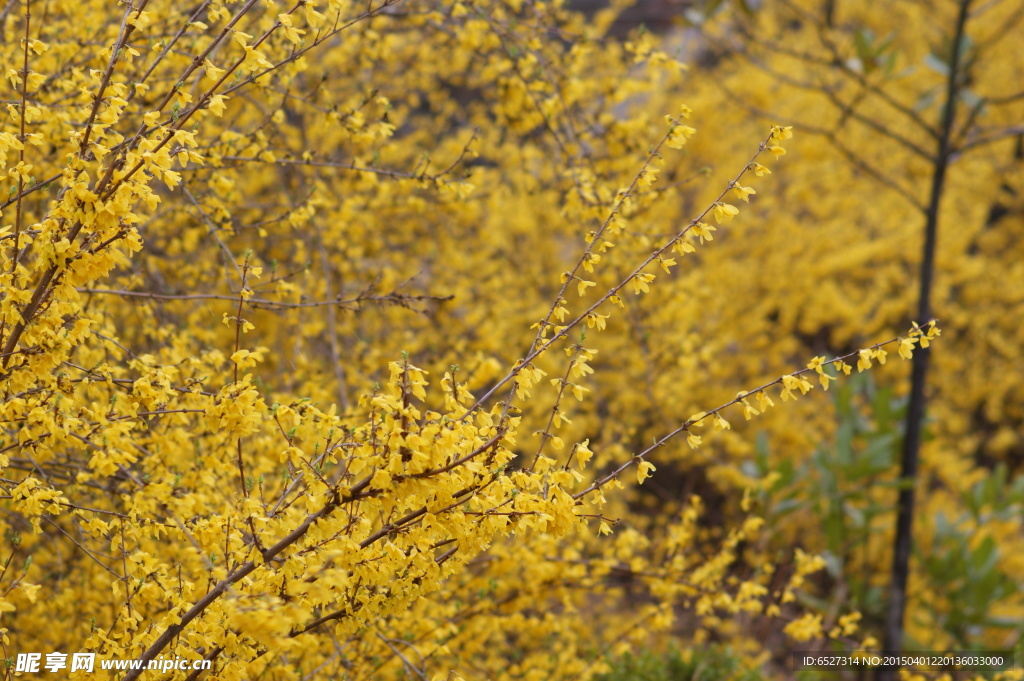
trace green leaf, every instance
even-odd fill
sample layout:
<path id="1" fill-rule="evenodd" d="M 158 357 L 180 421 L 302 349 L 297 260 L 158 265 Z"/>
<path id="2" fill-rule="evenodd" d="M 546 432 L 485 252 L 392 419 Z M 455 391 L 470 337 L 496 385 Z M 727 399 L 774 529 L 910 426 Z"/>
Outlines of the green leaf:
<path id="1" fill-rule="evenodd" d="M 985 577 L 994 572 L 999 556 L 996 544 L 992 537 L 986 537 L 971 553 L 969 574 L 973 577 Z"/>

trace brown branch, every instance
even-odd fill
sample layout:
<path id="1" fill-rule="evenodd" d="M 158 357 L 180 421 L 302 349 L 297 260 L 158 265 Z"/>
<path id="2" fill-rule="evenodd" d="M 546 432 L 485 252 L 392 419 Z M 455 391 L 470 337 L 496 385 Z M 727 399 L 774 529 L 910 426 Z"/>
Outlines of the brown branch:
<path id="1" fill-rule="evenodd" d="M 684 432 L 688 432 L 691 427 L 701 423 L 749 397 L 763 392 L 772 386 L 783 383 L 785 377 L 781 376 L 750 391 L 742 392 L 731 400 L 713 409 L 702 414 L 699 418 L 689 419 L 679 426 L 657 440 L 650 446 L 645 449 L 634 454 L 630 460 L 622 464 L 610 473 L 597 480 L 585 489 L 573 495 L 573 498 L 578 500 L 603 486 L 620 475 L 631 466 L 641 462 L 651 453 L 657 449 L 664 446 L 672 439 Z M 861 350 L 856 351 L 822 362 L 821 366 L 826 366 L 845 361 L 860 354 Z M 866 349 L 875 350 L 900 341 L 902 337 L 898 337 L 875 344 Z M 794 377 L 813 371 L 811 367 L 807 367 L 786 375 Z"/>
<path id="2" fill-rule="evenodd" d="M 20 110 L 19 133 L 18 138 L 21 143 L 19 153 L 19 166 L 24 163 L 25 153 L 27 93 L 29 70 L 31 0 L 26 0 L 25 11 L 25 24 L 22 79 Z M 20 250 L 20 238 L 23 215 L 22 210 L 24 183 L 24 176 L 20 171 L 18 177 L 15 228 L 15 240 L 13 249 L 12 268 L 12 286 L 16 281 Z"/>
<path id="3" fill-rule="evenodd" d="M 250 560 L 235 569 L 213 587 L 187 611 L 182 616 L 179 622 L 166 628 L 140 657 L 140 667 L 132 670 L 124 677 L 124 681 L 136 681 L 144 670 L 149 661 L 155 659 L 166 646 L 183 631 L 186 626 L 199 616 L 234 584 L 255 571 L 258 567 L 255 561 Z M 282 552 L 302 538 L 317 521 L 328 516 L 343 503 L 344 499 L 334 496 L 319 510 L 309 515 L 295 529 L 266 550 L 261 552 L 262 564 L 269 563 Z"/>
<path id="4" fill-rule="evenodd" d="M 292 303 L 252 297 L 245 301 L 246 305 L 256 308 L 281 309 L 298 309 L 330 306 L 347 307 L 357 307 L 367 303 L 380 304 L 393 304 L 405 307 L 414 302 L 434 301 L 443 302 L 453 300 L 455 295 L 404 294 L 393 292 L 385 295 L 361 295 L 354 298 Z M 126 297 L 135 297 L 163 301 L 208 300 L 221 300 L 237 302 L 238 295 L 210 294 L 160 294 L 147 292 L 81 287 L 76 290 L 82 293 L 116 295 Z"/>
<path id="5" fill-rule="evenodd" d="M 542 335 L 558 303 L 557 300 L 541 325 L 538 336 L 531 349 L 506 376 L 501 379 L 471 406 L 461 418 L 465 419 L 506 384 L 517 376 L 526 367 L 556 342 L 566 337 L 569 332 L 580 324 L 605 303 L 617 294 L 678 241 L 707 216 L 737 184 L 750 169 L 761 153 L 767 148 L 772 134 L 759 144 L 758 149 L 741 171 L 730 181 L 722 192 L 698 215 L 694 218 L 670 240 L 656 250 L 629 274 L 609 290 L 577 317 L 566 324 L 549 339 L 541 344 Z M 583 261 L 582 257 L 574 270 L 567 276 L 566 285 L 574 276 Z M 600 231 L 591 241 L 586 253 L 599 241 Z M 602 227 L 602 232 L 615 214 L 614 210 Z M 568 287 L 564 284 L 560 291 L 559 299 Z"/>
<path id="6" fill-rule="evenodd" d="M 84 124 L 84 130 L 79 147 L 79 157 L 85 159 L 88 155 L 88 148 L 93 124 L 103 100 L 103 95 L 110 81 L 119 56 L 127 40 L 135 29 L 134 25 L 128 25 L 128 19 L 134 11 L 142 12 L 150 0 L 142 0 L 138 7 L 128 2 L 121 24 L 119 35 L 112 46 L 110 59 L 101 79 L 100 84 L 95 95 L 91 112 Z"/>
<path id="7" fill-rule="evenodd" d="M 894 191 L 923 213 L 925 209 L 925 205 L 895 179 L 887 176 L 866 160 L 857 155 L 854 151 L 841 142 L 839 136 L 842 131 L 835 129 L 830 130 L 808 123 L 792 119 L 781 119 L 758 107 L 749 104 L 720 80 L 714 80 L 715 84 L 732 100 L 750 112 L 769 120 L 774 120 L 793 126 L 801 131 L 820 136 L 827 140 L 835 148 L 855 167 L 866 174 L 884 187 Z"/>

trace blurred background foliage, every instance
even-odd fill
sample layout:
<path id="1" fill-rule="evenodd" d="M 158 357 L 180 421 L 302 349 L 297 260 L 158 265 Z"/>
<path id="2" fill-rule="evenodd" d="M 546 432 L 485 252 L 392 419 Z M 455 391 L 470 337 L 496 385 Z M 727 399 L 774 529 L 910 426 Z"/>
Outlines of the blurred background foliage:
<path id="1" fill-rule="evenodd" d="M 190 298 L 197 292 L 233 295 L 237 257 L 248 251 L 265 272 L 255 295 L 289 304 L 250 312 L 264 356 L 257 382 L 268 404 L 300 398 L 353 423 L 366 415 L 358 396 L 387 381 L 388 362 L 406 356 L 436 379 L 451 369 L 479 396 L 524 354 L 568 267 L 620 188 L 628 185 L 664 128 L 664 116 L 689 105 L 697 133 L 681 152 L 665 153 L 657 183 L 639 193 L 585 300 L 597 297 L 706 206 L 748 162 L 771 124 L 792 125 L 795 135 L 740 215 L 639 298 L 625 295 L 602 331 L 588 329 L 582 342 L 597 351 L 586 399 L 565 409 L 561 438 L 593 448 L 592 470 L 607 472 L 686 419 L 823 355 L 833 357 L 902 333 L 913 319 L 923 225 L 943 90 L 953 48 L 964 51 L 949 175 L 942 198 L 933 309 L 944 334 L 933 346 L 906 623 L 906 649 L 1019 650 L 1024 616 L 1024 222 L 1024 53 L 1019 43 L 1024 7 L 1018 0 L 973 2 L 965 41 L 951 45 L 957 2 L 827 0 L 569 3 L 465 1 L 398 4 L 315 58 L 284 68 L 280 78 L 228 101 L 225 129 L 201 147 L 208 163 L 181 169 L 182 182 L 138 225 L 146 250 L 84 293 L 85 308 L 109 343 L 81 350 L 82 365 L 124 361 L 131 379 L 154 367 L 223 362 L 236 331 L 220 323 L 234 303 Z M 777 407 L 706 438 L 699 450 L 675 440 L 654 454 L 655 476 L 610 498 L 599 513 L 617 521 L 611 537 L 516 537 L 492 547 L 417 609 L 381 624 L 395 640 L 444 642 L 430 662 L 468 678 L 744 679 L 786 676 L 793 647 L 848 650 L 878 642 L 887 596 L 909 365 L 893 361 Z M 823 559 L 777 616 L 699 608 L 699 592 L 680 595 L 678 567 L 721 562 L 723 588 L 752 579 L 777 596 L 801 571 L 797 550 Z M 557 390 L 544 382 L 522 407 L 521 458 L 534 458 Z M 350 652 L 374 663 L 375 678 L 400 678 L 404 667 L 370 636 Z M 818 616 L 821 636 L 797 642 L 782 628 L 808 612 Z M 761 529 L 729 545 L 730 532 L 754 513 L 766 519 Z M 550 354 L 537 363 L 552 377 L 564 374 L 564 361 Z M 52 49 L 72 54 L 77 44 L 70 38 Z M 155 423 L 148 438 L 159 443 L 165 424 Z M 19 27 L 5 15 L 8 41 Z M 25 209 L 46 212 L 38 196 Z M 537 560 L 521 560 L 523 542 Z"/>

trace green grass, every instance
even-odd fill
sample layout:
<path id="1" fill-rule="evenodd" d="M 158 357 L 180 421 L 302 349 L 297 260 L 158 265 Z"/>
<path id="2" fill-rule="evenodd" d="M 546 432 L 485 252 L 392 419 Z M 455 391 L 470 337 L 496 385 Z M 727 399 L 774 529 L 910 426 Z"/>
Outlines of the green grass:
<path id="1" fill-rule="evenodd" d="M 627 654 L 611 662 L 612 670 L 595 677 L 596 681 L 764 681 L 765 677 L 757 670 L 746 669 L 740 658 L 727 648 L 714 646 L 704 649 L 689 651 L 689 655 L 675 648 L 664 655 L 643 651 L 636 655 Z"/>

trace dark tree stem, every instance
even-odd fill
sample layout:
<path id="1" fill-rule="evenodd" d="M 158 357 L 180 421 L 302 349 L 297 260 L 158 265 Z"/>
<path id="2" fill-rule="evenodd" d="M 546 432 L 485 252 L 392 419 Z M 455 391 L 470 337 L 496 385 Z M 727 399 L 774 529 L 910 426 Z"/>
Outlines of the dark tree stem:
<path id="1" fill-rule="evenodd" d="M 899 492 L 896 531 L 887 609 L 883 635 L 883 650 L 898 651 L 902 648 L 906 592 L 912 543 L 912 530 L 919 456 L 925 407 L 925 388 L 930 356 L 929 349 L 917 348 L 912 361 L 911 388 L 901 455 L 901 488 Z M 920 274 L 917 319 L 922 324 L 932 318 L 931 295 L 941 200 L 947 171 L 952 155 L 951 140 L 961 79 L 962 44 L 971 0 L 961 0 L 951 50 L 945 100 L 928 204 L 925 213 L 925 228 Z M 897 667 L 879 669 L 878 681 L 893 681 L 897 675 Z"/>

